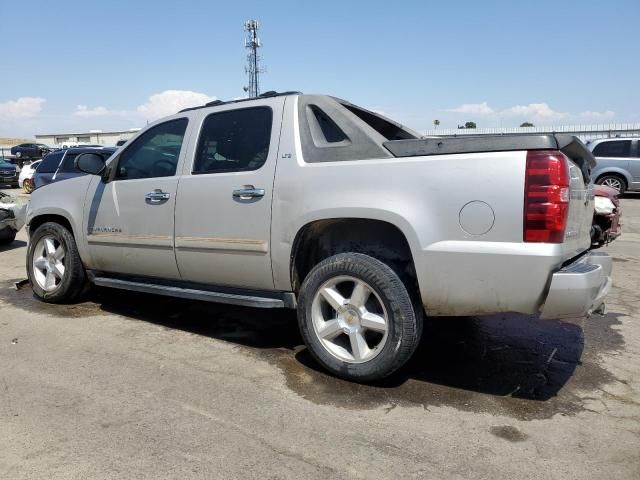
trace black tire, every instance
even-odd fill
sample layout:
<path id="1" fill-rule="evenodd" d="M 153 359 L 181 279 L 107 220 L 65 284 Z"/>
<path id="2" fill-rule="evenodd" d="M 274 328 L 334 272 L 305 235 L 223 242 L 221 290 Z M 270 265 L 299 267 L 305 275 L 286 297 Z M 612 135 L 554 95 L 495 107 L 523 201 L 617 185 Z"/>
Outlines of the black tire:
<path id="1" fill-rule="evenodd" d="M 0 230 L 0 245 L 4 245 L 12 243 L 15 240 L 17 232 L 11 228 L 9 227 L 4 227 L 6 228 Z"/>
<path id="2" fill-rule="evenodd" d="M 38 227 L 30 239 L 27 254 L 27 272 L 34 294 L 40 299 L 48 303 L 62 303 L 71 302 L 76 299 L 86 290 L 87 280 L 86 274 L 79 255 L 74 237 L 68 229 L 58 223 L 48 222 Z M 53 291 L 45 291 L 34 278 L 33 258 L 35 249 L 41 239 L 46 236 L 52 237 L 65 247 L 65 255 L 62 261 L 65 268 L 64 274 L 58 286 Z"/>
<path id="3" fill-rule="evenodd" d="M 414 308 L 411 297 L 405 285 L 396 273 L 386 264 L 370 256 L 357 253 L 342 253 L 326 259 L 314 267 L 304 280 L 299 293 L 298 302 L 298 323 L 303 338 L 312 355 L 322 366 L 335 375 L 348 380 L 359 382 L 369 382 L 385 378 L 400 368 L 411 358 L 419 343 L 422 330 L 423 314 L 422 308 Z M 327 282 L 334 278 L 344 276 L 352 277 L 366 282 L 384 306 L 388 316 L 387 339 L 374 358 L 362 363 L 352 363 L 341 360 L 330 353 L 323 345 L 314 328 L 312 316 L 312 305 L 317 292 Z"/>
<path id="4" fill-rule="evenodd" d="M 617 182 L 622 186 L 618 189 L 621 195 L 626 191 L 627 187 L 628 188 L 626 180 L 622 175 L 614 174 L 604 174 L 597 179 L 596 183 L 600 185 L 604 185 L 610 181 Z M 611 188 L 616 188 L 615 186 Z"/>

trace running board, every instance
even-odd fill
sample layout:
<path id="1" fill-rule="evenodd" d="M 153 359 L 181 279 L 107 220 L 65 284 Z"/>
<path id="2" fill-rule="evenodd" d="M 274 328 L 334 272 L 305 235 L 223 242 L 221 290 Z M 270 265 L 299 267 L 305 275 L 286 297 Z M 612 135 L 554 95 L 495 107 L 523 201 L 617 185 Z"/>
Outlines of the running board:
<path id="1" fill-rule="evenodd" d="M 107 277 L 102 277 L 94 276 L 91 280 L 97 286 L 114 288 L 119 289 L 195 300 L 244 306 L 262 308 L 279 308 L 292 307 L 290 298 L 277 297 L 264 297 L 231 293 L 226 293 L 195 289 L 138 282 Z M 284 296 L 293 295 L 284 293 Z"/>

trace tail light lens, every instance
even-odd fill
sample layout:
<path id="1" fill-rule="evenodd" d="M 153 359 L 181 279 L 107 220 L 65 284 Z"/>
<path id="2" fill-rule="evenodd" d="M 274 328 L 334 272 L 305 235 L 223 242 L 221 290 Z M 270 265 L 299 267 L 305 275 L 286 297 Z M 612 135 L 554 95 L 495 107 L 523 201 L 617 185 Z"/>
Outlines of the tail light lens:
<path id="1" fill-rule="evenodd" d="M 568 167 L 568 159 L 562 152 L 553 150 L 528 150 L 526 162 L 523 237 L 525 242 L 563 243 L 569 209 L 570 181 Z"/>

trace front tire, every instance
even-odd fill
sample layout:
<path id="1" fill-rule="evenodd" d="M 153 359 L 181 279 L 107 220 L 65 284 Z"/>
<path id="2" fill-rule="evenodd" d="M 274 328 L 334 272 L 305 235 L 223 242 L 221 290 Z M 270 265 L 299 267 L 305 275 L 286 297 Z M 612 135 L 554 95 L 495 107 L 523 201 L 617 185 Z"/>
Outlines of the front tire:
<path id="1" fill-rule="evenodd" d="M 327 370 L 342 378 L 358 382 L 369 382 L 387 377 L 406 363 L 413 354 L 418 345 L 422 328 L 422 309 L 414 309 L 411 297 L 404 283 L 389 266 L 370 256 L 357 253 L 343 253 L 329 258 L 315 266 L 305 279 L 301 287 L 298 302 L 298 322 L 304 340 L 314 358 Z"/>
<path id="2" fill-rule="evenodd" d="M 83 292 L 86 284 L 86 275 L 77 248 L 74 238 L 70 231 L 58 223 L 48 222 L 37 228 L 30 240 L 27 255 L 27 272 L 34 294 L 43 301 L 50 303 L 61 303 L 73 301 Z"/>

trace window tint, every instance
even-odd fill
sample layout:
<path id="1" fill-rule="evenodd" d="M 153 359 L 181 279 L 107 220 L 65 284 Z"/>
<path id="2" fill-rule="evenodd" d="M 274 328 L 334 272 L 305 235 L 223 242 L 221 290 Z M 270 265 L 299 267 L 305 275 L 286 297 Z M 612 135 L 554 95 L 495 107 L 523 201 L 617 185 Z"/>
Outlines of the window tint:
<path id="1" fill-rule="evenodd" d="M 37 168 L 36 173 L 54 173 L 56 170 L 59 164 L 63 154 L 63 152 L 54 152 L 45 156 L 41 163 Z"/>
<path id="2" fill-rule="evenodd" d="M 596 146 L 593 151 L 593 155 L 597 157 L 630 157 L 630 151 L 631 143 L 630 139 L 625 141 L 609 141 L 601 143 Z"/>
<path id="3" fill-rule="evenodd" d="M 272 110 L 266 106 L 210 114 L 204 121 L 198 145 L 194 166 L 193 173 L 209 173 L 231 171 L 246 171 L 259 169 L 265 162 L 269 151 L 272 121 Z"/>
<path id="4" fill-rule="evenodd" d="M 312 137 L 317 146 L 323 146 L 323 144 L 335 144 L 349 140 L 347 136 L 325 112 L 316 105 L 307 105 L 307 116 Z"/>
<path id="5" fill-rule="evenodd" d="M 156 126 L 145 132 L 120 154 L 115 178 L 121 180 L 171 176 L 175 175 L 188 120 L 184 118 L 167 122 Z"/>
<path id="6" fill-rule="evenodd" d="M 342 105 L 354 114 L 388 140 L 415 139 L 416 137 L 399 126 L 391 122 L 383 117 L 373 113 L 348 104 L 344 104 Z"/>

